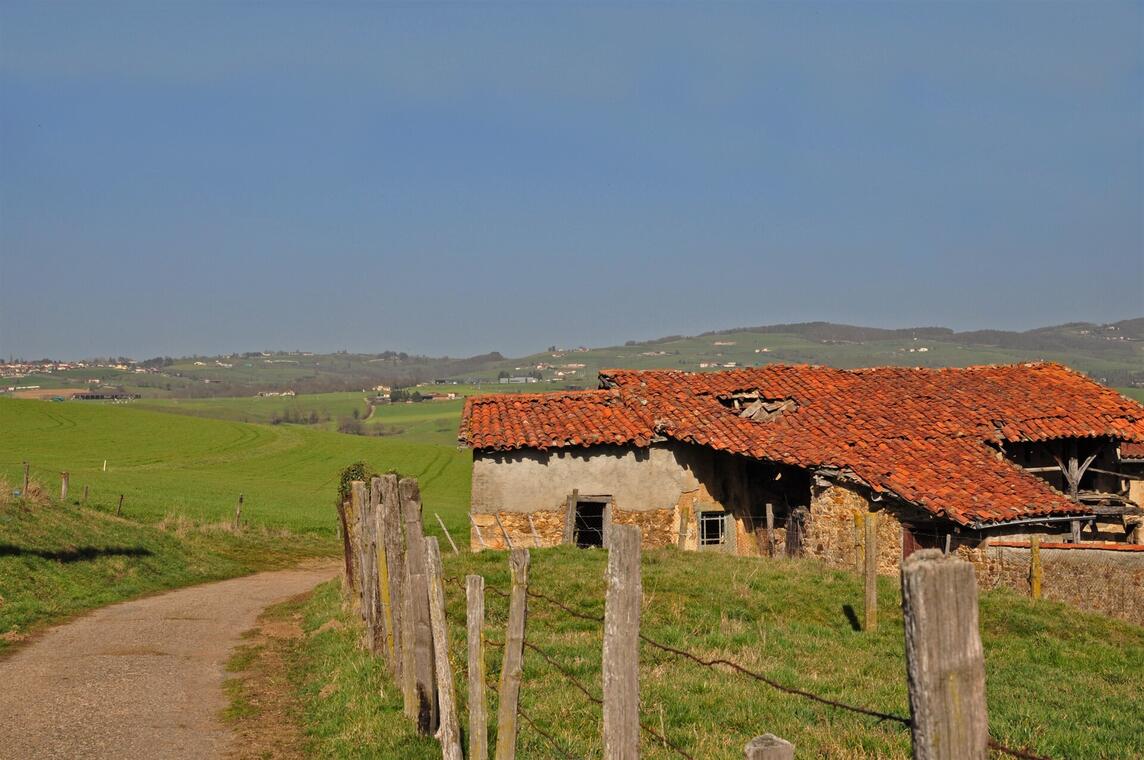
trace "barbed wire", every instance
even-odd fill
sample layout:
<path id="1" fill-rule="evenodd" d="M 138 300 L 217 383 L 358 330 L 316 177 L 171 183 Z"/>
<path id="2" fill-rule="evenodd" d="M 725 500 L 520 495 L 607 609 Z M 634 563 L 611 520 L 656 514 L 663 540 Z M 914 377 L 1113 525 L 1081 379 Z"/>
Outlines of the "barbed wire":
<path id="1" fill-rule="evenodd" d="M 912 719 L 901 715 L 876 710 L 821 696 L 807 690 L 785 685 L 773 679 L 726 658 L 716 658 L 706 659 L 689 651 L 665 644 L 640 632 L 639 639 L 649 645 L 666 653 L 712 669 L 722 666 L 767 685 L 783 693 L 801 697 L 824 705 L 875 718 L 880 722 L 892 722 L 908 728 L 912 726 Z M 573 617 L 599 623 L 604 623 L 604 617 L 578 611 L 549 596 L 531 589 L 526 589 L 527 595 L 557 607 Z M 1023 760 L 1051 760 L 1046 756 L 1039 755 L 1026 750 L 1012 748 L 990 737 L 988 743 L 990 749 Z M 558 664 L 527 639 L 523 645 L 535 652 L 558 670 L 592 701 L 602 705 L 602 700 L 595 697 L 570 674 L 560 668 Z M 673 746 L 659 734 L 641 722 L 642 728 L 684 756 L 688 757 L 682 750 Z M 493 586 L 485 587 L 503 598 L 510 598 L 509 594 Z"/>
<path id="2" fill-rule="evenodd" d="M 739 673 L 755 679 L 782 692 L 803 697 L 819 703 L 886 721 L 901 723 L 907 727 L 911 725 L 911 720 L 903 716 L 879 711 L 827 698 L 799 688 L 787 686 L 725 658 L 704 659 L 692 653 L 656 641 L 640 632 L 640 640 L 663 651 L 694 662 L 705 667 L 713 668 L 720 665 L 729 667 Z"/>
<path id="3" fill-rule="evenodd" d="M 999 742 L 992 738 L 988 738 L 988 745 L 989 748 L 1007 755 L 1025 760 L 1052 760 L 1049 757 L 1036 754 L 1026 750 L 1020 750 L 1011 748 Z"/>
<path id="4" fill-rule="evenodd" d="M 556 739 L 538 726 L 518 704 L 517 707 L 517 714 L 521 716 L 528 724 L 535 731 L 563 756 L 574 760 L 575 756 L 560 746 Z M 486 674 L 485 681 L 486 687 L 496 693 L 498 692 L 498 687 Z"/>

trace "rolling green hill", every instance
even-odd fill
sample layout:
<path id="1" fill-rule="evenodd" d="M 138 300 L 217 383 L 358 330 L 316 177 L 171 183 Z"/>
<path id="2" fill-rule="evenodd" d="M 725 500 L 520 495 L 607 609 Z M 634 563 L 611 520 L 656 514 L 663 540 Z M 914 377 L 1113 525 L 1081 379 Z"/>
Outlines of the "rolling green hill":
<path id="1" fill-rule="evenodd" d="M 1107 325 L 1075 324 L 1024 332 L 980 331 L 959 334 L 945 328 L 919 328 L 888 330 L 821 323 L 810 323 L 729 329 L 695 336 L 675 336 L 602 348 L 549 351 L 495 364 L 479 376 L 489 380 L 504 370 L 515 373 L 545 365 L 546 376 L 557 371 L 577 373 L 560 381 L 593 386 L 597 371 L 604 368 L 714 370 L 732 363 L 739 367 L 778 363 L 805 363 L 850 368 L 885 365 L 935 367 L 1050 361 L 1061 362 L 1086 373 L 1105 384 L 1123 386 L 1144 382 L 1144 318 Z"/>
<path id="2" fill-rule="evenodd" d="M 386 438 L 355 436 L 291 425 L 269 426 L 162 413 L 120 405 L 0 399 L 0 472 L 13 487 L 21 482 L 23 460 L 32 463 L 32 476 L 58 495 L 59 471 L 70 471 L 72 500 L 80 500 L 85 485 L 90 488 L 90 506 L 113 511 L 120 493 L 125 495 L 124 514 L 152 521 L 174 513 L 198 520 L 229 519 L 240 493 L 245 496 L 244 515 L 251 523 L 333 534 L 335 522 L 332 501 L 341 468 L 360 459 L 379 472 L 394 469 L 420 479 L 428 513 L 439 512 L 457 537 L 468 538 L 467 517 L 471 455 L 466 450 Z M 426 526 L 435 530 L 436 520 L 429 519 Z"/>

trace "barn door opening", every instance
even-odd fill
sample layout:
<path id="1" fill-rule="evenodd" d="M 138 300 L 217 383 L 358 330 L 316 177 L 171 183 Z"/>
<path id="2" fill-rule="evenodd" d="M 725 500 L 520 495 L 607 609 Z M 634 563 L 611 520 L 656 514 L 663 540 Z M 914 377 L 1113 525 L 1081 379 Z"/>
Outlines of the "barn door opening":
<path id="1" fill-rule="evenodd" d="M 602 501 L 594 501 L 578 500 L 575 504 L 574 543 L 580 548 L 597 547 L 603 547 L 604 543 L 605 514 L 607 503 Z"/>

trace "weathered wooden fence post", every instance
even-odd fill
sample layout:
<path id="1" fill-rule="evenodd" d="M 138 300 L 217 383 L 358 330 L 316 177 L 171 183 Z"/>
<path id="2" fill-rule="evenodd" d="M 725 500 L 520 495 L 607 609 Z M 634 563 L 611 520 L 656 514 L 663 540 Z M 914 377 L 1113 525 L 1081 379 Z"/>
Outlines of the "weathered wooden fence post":
<path id="1" fill-rule="evenodd" d="M 1030 543 L 1030 592 L 1033 599 L 1037 600 L 1042 599 L 1043 571 L 1041 556 L 1041 536 L 1032 536 Z"/>
<path id="2" fill-rule="evenodd" d="M 775 553 L 774 528 L 774 512 L 773 503 L 767 502 L 765 509 L 766 532 L 767 538 L 767 556 L 773 557 Z"/>
<path id="3" fill-rule="evenodd" d="M 873 631 L 877 629 L 877 528 L 875 515 L 866 512 L 864 516 L 865 538 L 865 573 L 864 630 Z"/>
<path id="4" fill-rule="evenodd" d="M 438 726 L 431 625 L 429 610 L 428 585 L 425 544 L 422 521 L 422 507 L 418 484 L 415 479 L 405 478 L 399 484 L 406 541 L 406 559 L 409 570 L 409 590 L 411 605 L 414 684 L 416 703 L 416 720 L 418 731 L 424 735 L 432 735 Z"/>
<path id="5" fill-rule="evenodd" d="M 745 747 L 745 760 L 794 760 L 795 755 L 793 744 L 772 734 L 768 733 L 752 739 Z"/>
<path id="6" fill-rule="evenodd" d="M 477 575 L 467 575 L 466 580 L 466 599 L 468 695 L 469 721 L 469 760 L 488 760 L 487 719 L 487 704 L 485 690 L 486 669 L 485 665 L 483 628 L 485 615 L 484 606 L 484 577 Z"/>
<path id="7" fill-rule="evenodd" d="M 343 577 L 343 591 L 348 594 L 352 592 L 353 584 L 353 573 L 352 548 L 348 524 L 350 505 L 349 500 L 341 500 L 337 505 L 337 512 L 343 547 L 344 572 Z"/>
<path id="8" fill-rule="evenodd" d="M 233 529 L 237 530 L 241 524 L 241 516 L 244 499 L 244 495 L 240 493 L 238 497 L 233 524 Z"/>
<path id="9" fill-rule="evenodd" d="M 527 549 L 512 549 L 509 559 L 511 582 L 509 613 L 506 629 L 504 654 L 500 676 L 497 721 L 496 760 L 514 760 L 518 727 L 518 708 L 523 669 L 523 647 L 527 610 L 527 590 L 530 556 Z"/>
<path id="10" fill-rule="evenodd" d="M 26 499 L 30 481 L 30 463 L 27 461 L 23 461 L 23 484 L 21 492 L 21 496 Z"/>
<path id="11" fill-rule="evenodd" d="M 123 504 L 124 499 L 124 495 L 120 494 L 117 507 L 115 513 L 117 517 L 121 515 Z"/>
<path id="12" fill-rule="evenodd" d="M 384 501 L 386 494 L 382 479 L 374 476 L 371 480 L 371 502 L 373 506 L 373 532 L 375 547 L 375 562 L 377 574 L 377 587 L 380 607 L 375 632 L 375 649 L 382 649 L 390 674 L 395 674 L 395 661 L 393 627 L 393 604 L 390 581 L 388 554 L 386 535 L 388 528 L 384 517 L 385 509 Z"/>
<path id="13" fill-rule="evenodd" d="M 66 500 L 68 495 L 70 478 L 69 473 L 65 471 L 60 473 L 60 500 L 61 502 Z"/>
<path id="14" fill-rule="evenodd" d="M 364 515 L 368 510 L 368 498 L 364 481 L 354 480 L 351 484 L 351 499 L 353 518 L 352 532 L 356 574 L 358 578 L 355 596 L 357 611 L 368 626 L 369 619 L 369 586 L 370 582 L 367 545 L 369 540 L 365 533 L 366 520 Z"/>
<path id="15" fill-rule="evenodd" d="M 83 493 L 82 504 L 86 506 L 88 501 L 89 493 L 89 486 L 85 483 Z"/>
<path id="16" fill-rule="evenodd" d="M 902 563 L 902 592 L 913 753 L 915 760 L 949 760 L 986 758 L 988 738 L 983 651 L 979 635 L 977 590 L 972 563 L 943 555 L 938 549 L 916 551 Z"/>
<path id="17" fill-rule="evenodd" d="M 449 658 L 449 641 L 446 620 L 446 609 L 443 568 L 438 541 L 435 537 L 427 537 L 425 541 L 429 579 L 428 588 L 440 722 L 436 735 L 441 745 L 444 760 L 463 760 L 459 720 L 457 710 L 454 678 Z"/>
<path id="18" fill-rule="evenodd" d="M 360 538 L 358 529 L 360 509 L 361 509 L 358 490 L 353 486 L 360 481 L 352 481 L 349 494 L 350 498 L 346 501 L 345 526 L 348 545 L 349 558 L 348 563 L 350 570 L 349 577 L 349 601 L 351 610 L 360 613 L 361 595 L 361 574 L 359 550 L 360 544 Z"/>
<path id="19" fill-rule="evenodd" d="M 365 642 L 368 650 L 376 655 L 384 644 L 384 638 L 382 619 L 380 586 L 381 572 L 378 561 L 377 515 L 381 490 L 374 485 L 375 478 L 371 478 L 368 491 L 364 482 L 362 486 L 362 510 L 360 527 L 362 544 L 361 551 L 363 569 L 363 614 L 365 621 Z"/>
<path id="20" fill-rule="evenodd" d="M 640 608 L 642 596 L 640 530 L 637 526 L 612 525 L 606 577 L 607 581 L 602 664 L 604 755 L 609 760 L 634 760 L 639 757 L 639 650 Z"/>
<path id="21" fill-rule="evenodd" d="M 404 651 L 406 647 L 405 628 L 408 618 L 406 599 L 407 595 L 405 553 L 397 474 L 388 474 L 382 478 L 381 489 L 380 520 L 385 553 L 391 619 L 387 623 L 387 640 L 391 653 L 390 668 L 400 684 L 404 685 L 403 663 Z"/>
<path id="22" fill-rule="evenodd" d="M 434 514 L 443 532 L 451 547 L 454 554 L 459 554 L 458 548 L 451 536 L 442 519 L 439 514 L 435 512 Z"/>

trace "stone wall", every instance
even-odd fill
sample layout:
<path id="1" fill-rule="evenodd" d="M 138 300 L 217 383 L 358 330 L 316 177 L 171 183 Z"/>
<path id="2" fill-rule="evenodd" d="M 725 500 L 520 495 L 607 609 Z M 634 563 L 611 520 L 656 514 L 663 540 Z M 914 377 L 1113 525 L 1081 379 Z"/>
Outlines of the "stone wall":
<path id="1" fill-rule="evenodd" d="M 882 508 L 882 504 L 873 504 L 856 488 L 838 484 L 814 488 L 810 505 L 810 518 L 803 544 L 804 554 L 821 560 L 832 568 L 857 569 L 864 560 L 865 542 L 864 515 L 873 508 L 876 521 L 878 568 L 879 574 L 898 574 L 902 552 L 902 524 L 897 513 L 891 508 Z"/>
<path id="2" fill-rule="evenodd" d="M 1043 598 L 1065 602 L 1144 626 L 1144 551 L 1107 550 L 1095 548 L 1041 548 Z M 1024 594 L 1030 594 L 1030 548 L 991 546 L 985 542 L 976 547 L 958 546 L 957 555 L 973 563 L 980 589 L 1007 587 Z"/>
<path id="3" fill-rule="evenodd" d="M 471 530 L 471 551 L 478 551 L 485 548 L 500 550 L 507 549 L 505 533 L 514 547 L 521 548 L 548 547 L 562 545 L 566 516 L 566 509 L 523 513 L 517 512 L 477 513 L 472 515 L 473 521 L 479 530 Z M 678 537 L 679 514 L 676 509 L 629 511 L 613 509 L 611 513 L 612 522 L 618 524 L 639 525 L 643 533 L 643 546 L 649 548 L 676 544 Z"/>

